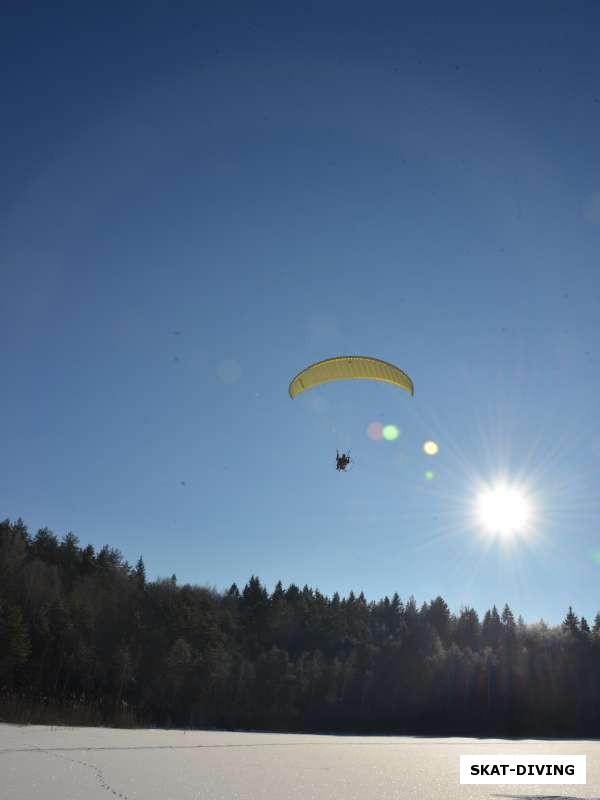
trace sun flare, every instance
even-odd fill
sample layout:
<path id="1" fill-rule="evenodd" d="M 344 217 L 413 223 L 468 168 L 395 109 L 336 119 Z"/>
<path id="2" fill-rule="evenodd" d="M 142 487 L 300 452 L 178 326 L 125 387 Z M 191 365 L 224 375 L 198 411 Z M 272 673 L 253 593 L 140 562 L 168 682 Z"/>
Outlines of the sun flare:
<path id="1" fill-rule="evenodd" d="M 497 484 L 482 491 L 477 498 L 477 515 L 478 521 L 487 531 L 505 536 L 509 536 L 516 533 L 523 533 L 531 519 L 532 513 L 531 504 L 523 490 L 503 484 Z"/>

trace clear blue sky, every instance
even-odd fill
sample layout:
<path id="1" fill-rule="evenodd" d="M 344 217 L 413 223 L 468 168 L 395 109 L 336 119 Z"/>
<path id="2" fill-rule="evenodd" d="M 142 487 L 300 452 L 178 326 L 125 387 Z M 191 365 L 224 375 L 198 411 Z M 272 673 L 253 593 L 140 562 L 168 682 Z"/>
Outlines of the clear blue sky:
<path id="1" fill-rule="evenodd" d="M 177 575 L 179 581 L 226 587 L 257 573 L 271 590 L 277 580 L 376 599 L 396 591 L 421 603 L 441 592 L 453 610 L 508 603 L 528 621 L 559 622 L 569 604 L 590 619 L 600 607 L 595 550 L 600 550 L 600 341 L 600 91 L 599 6 L 595 3 L 333 3 L 147 3 L 16 6 L 3 20 L 1 37 L 0 346 L 2 373 L 0 517 L 23 517 L 32 532 L 47 524 L 59 537 L 72 529 L 84 544 L 117 546 L 131 563 L 143 553 L 149 577 Z M 382 383 L 333 383 L 290 401 L 287 382 L 305 365 L 328 356 L 357 353 L 393 361 L 414 378 L 415 398 Z M 510 541 L 485 536 L 470 518 L 474 493 L 501 474 L 522 484 L 536 501 L 535 529 Z M 372 421 L 397 424 L 402 433 L 395 442 L 371 441 L 365 432 Z M 344 476 L 334 470 L 335 447 L 352 448 L 355 469 Z M 427 438 L 440 443 L 434 458 L 421 450 Z"/>

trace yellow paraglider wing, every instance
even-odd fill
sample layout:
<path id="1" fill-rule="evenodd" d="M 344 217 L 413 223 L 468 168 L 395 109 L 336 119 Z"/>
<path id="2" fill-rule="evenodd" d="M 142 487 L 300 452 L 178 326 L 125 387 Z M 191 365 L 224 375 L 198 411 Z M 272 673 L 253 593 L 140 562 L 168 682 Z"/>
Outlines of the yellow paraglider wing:
<path id="1" fill-rule="evenodd" d="M 409 376 L 393 364 L 375 358 L 360 356 L 343 356 L 320 361 L 306 368 L 293 378 L 289 386 L 289 394 L 293 398 L 304 391 L 326 382 L 339 380 L 366 379 L 387 382 L 404 389 L 414 396 L 414 386 Z"/>

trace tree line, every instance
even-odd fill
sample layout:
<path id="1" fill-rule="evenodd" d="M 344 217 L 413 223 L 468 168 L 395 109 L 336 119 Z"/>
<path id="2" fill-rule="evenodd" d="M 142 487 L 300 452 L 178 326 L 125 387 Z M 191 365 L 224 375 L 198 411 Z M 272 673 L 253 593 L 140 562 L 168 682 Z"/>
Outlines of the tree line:
<path id="1" fill-rule="evenodd" d="M 441 595 L 418 607 L 413 597 L 403 601 L 398 594 L 374 602 L 355 594 L 326 596 L 313 588 L 278 583 L 271 594 L 256 575 L 240 590 L 234 583 L 226 592 L 196 585 L 178 585 L 175 577 L 148 581 L 142 558 L 132 567 L 115 547 L 82 547 L 73 532 L 59 539 L 45 527 L 32 536 L 22 520 L 0 522 L 0 718 L 9 721 L 65 721 L 78 723 L 260 729 L 283 731 L 324 731 L 451 735 L 536 736 L 595 736 L 600 727 L 600 612 L 591 626 L 569 608 L 562 625 L 527 624 L 507 606 L 487 610 L 482 620 L 473 607 L 452 613 Z"/>

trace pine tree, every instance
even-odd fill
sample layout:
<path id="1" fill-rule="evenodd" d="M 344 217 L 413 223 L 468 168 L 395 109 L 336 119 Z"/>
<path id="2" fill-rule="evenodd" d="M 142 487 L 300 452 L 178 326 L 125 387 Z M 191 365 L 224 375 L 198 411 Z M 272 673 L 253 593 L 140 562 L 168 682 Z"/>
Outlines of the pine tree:
<path id="1" fill-rule="evenodd" d="M 491 647 L 495 650 L 499 647 L 502 631 L 502 622 L 496 606 L 495 605 L 489 610 L 485 614 L 482 626 L 482 639 L 484 644 Z"/>
<path id="2" fill-rule="evenodd" d="M 135 568 L 135 576 L 138 588 L 143 591 L 146 585 L 146 575 L 145 566 L 141 554 L 139 558 Z"/>
<path id="3" fill-rule="evenodd" d="M 0 600 L 0 679 L 11 679 L 14 670 L 26 662 L 31 652 L 31 643 L 21 609 L 16 605 Z"/>
<path id="4" fill-rule="evenodd" d="M 505 604 L 504 608 L 502 612 L 501 619 L 502 624 L 506 632 L 514 632 L 516 626 L 514 617 L 513 613 L 508 604 Z"/>
<path id="5" fill-rule="evenodd" d="M 462 609 L 456 625 L 455 637 L 457 642 L 462 649 L 469 647 L 472 651 L 478 649 L 480 630 L 480 625 L 478 615 L 475 609 L 466 607 Z"/>
<path id="6" fill-rule="evenodd" d="M 570 633 L 575 634 L 579 632 L 580 628 L 580 623 L 578 618 L 573 611 L 571 606 L 569 606 L 569 610 L 563 621 L 562 626 L 562 630 Z"/>
<path id="7" fill-rule="evenodd" d="M 426 619 L 431 624 L 438 634 L 442 643 L 446 644 L 448 642 L 450 630 L 450 611 L 445 601 L 441 596 L 437 596 L 430 604 L 426 612 Z"/>

